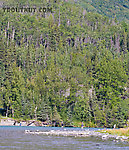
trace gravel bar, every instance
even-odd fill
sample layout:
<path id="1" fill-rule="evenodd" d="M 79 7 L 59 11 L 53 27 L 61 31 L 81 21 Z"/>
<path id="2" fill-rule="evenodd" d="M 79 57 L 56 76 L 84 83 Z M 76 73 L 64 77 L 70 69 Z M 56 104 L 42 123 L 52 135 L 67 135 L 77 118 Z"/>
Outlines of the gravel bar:
<path id="1" fill-rule="evenodd" d="M 59 136 L 64 136 L 79 137 L 88 137 L 92 136 L 96 137 L 100 137 L 103 139 L 101 140 L 106 140 L 110 138 L 112 138 L 116 140 L 116 141 L 120 140 L 123 141 L 127 141 L 128 139 L 129 138 L 125 136 L 111 135 L 108 133 L 101 133 L 99 132 L 86 130 L 82 131 L 76 131 L 74 130 L 70 131 L 65 129 L 63 130 L 57 130 L 43 131 L 35 130 L 37 131 L 25 130 L 25 134 L 30 134 L 37 135 L 41 134 L 44 135 Z"/>

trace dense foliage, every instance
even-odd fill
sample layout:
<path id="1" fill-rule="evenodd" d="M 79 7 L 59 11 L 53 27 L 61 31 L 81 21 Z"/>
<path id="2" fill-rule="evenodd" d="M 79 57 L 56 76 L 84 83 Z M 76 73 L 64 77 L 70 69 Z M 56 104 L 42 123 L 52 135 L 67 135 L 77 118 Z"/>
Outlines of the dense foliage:
<path id="1" fill-rule="evenodd" d="M 81 6 L 87 10 L 88 11 L 96 12 L 103 15 L 114 18 L 116 17 L 117 19 L 121 21 L 123 20 L 129 23 L 129 0 L 77 0 L 76 2 Z"/>
<path id="2" fill-rule="evenodd" d="M 88 126 L 97 126 L 112 127 L 115 123 L 119 128 L 125 125 L 129 117 L 129 25 L 124 22 L 118 24 L 117 20 L 107 18 L 95 13 L 88 12 L 81 8 L 76 4 L 72 4 L 66 1 L 59 1 L 49 0 L 49 7 L 52 7 L 53 12 L 46 12 L 45 14 L 41 12 L 29 13 L 5 12 L 0 8 L 0 26 L 1 30 L 0 35 L 0 61 L 1 59 L 0 70 L 1 74 L 0 87 L 1 96 L 0 101 L 1 108 L 4 108 L 6 116 L 28 119 L 38 119 L 42 121 L 53 122 L 59 122 L 63 121 L 67 125 L 75 125 L 79 122 L 83 121 Z M 34 3 L 31 1 L 27 1 L 27 6 L 36 6 L 37 8 L 41 6 L 47 6 L 47 2 L 39 0 Z M 26 1 L 22 0 L 22 4 L 26 4 Z M 1 7 L 5 7 L 4 3 Z"/>

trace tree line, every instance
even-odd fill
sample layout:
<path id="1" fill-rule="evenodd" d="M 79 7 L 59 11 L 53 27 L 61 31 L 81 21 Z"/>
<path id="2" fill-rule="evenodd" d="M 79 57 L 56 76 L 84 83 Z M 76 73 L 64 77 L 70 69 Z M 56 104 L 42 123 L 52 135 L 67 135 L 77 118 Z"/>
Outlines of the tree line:
<path id="1" fill-rule="evenodd" d="M 1 20 L 0 25 L 1 30 L 0 35 L 0 58 L 1 62 L 0 67 L 1 72 L 0 89 L 1 92 L 0 105 L 5 111 L 4 115 L 10 117 L 28 119 L 33 119 L 50 122 L 51 123 L 58 123 L 62 121 L 69 126 L 76 125 L 80 122 L 83 121 L 86 126 L 101 127 L 113 127 L 114 123 L 119 127 L 126 125 L 129 118 L 129 25 L 124 22 L 118 23 L 117 19 L 110 19 L 99 14 L 86 11 L 78 5 L 65 1 L 58 1 L 50 0 L 49 4 L 52 8 L 53 13 L 47 12 L 44 14 L 39 12 L 31 13 L 20 13 L 16 12 L 12 13 L 4 12 L 1 8 L 0 13 Z M 47 2 L 43 1 L 39 2 L 47 6 Z M 28 0 L 28 5 L 35 5 Z M 34 6 L 39 7 L 38 3 Z"/>

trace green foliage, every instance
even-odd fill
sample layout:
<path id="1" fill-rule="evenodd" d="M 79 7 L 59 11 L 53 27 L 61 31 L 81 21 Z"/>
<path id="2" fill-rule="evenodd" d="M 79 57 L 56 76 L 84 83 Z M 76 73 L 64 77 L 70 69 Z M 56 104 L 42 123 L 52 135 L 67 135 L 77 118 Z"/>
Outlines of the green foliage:
<path id="1" fill-rule="evenodd" d="M 0 9 L 0 16 L 1 20 L 0 25 L 1 30 L 0 37 L 0 70 L 1 74 L 0 79 L 0 107 L 5 109 L 5 114 L 4 115 L 17 118 L 32 119 L 54 123 L 54 122 L 59 123 L 63 121 L 65 125 L 73 126 L 72 125 L 80 126 L 79 123 L 83 121 L 86 126 L 99 127 L 113 127 L 114 123 L 119 127 L 123 127 L 129 118 L 129 52 L 129 26 L 126 22 L 119 23 L 114 19 L 110 19 L 96 13 L 89 12 L 83 9 L 71 0 L 67 2 L 50 0 L 50 4 L 54 13 L 46 12 L 45 16 L 39 12 L 31 13 L 7 13 Z M 34 1 L 28 0 L 21 3 L 31 7 L 36 5 L 37 9 L 40 5 L 47 6 L 47 1 Z M 3 7 L 6 3 L 11 5 L 16 0 L 14 0 L 3 3 Z M 103 2 L 96 1 L 95 6 L 98 2 L 101 6 L 105 5 L 105 1 Z M 88 0 L 88 6 L 92 6 Z M 18 7 L 20 2 L 17 2 Z"/>
<path id="2" fill-rule="evenodd" d="M 93 1 L 87 0 L 79 0 L 78 2 L 80 6 L 81 6 L 87 10 L 88 11 L 96 12 L 103 15 L 113 18 L 115 18 L 115 16 L 118 20 L 122 21 L 123 20 L 128 22 L 129 24 L 129 5 L 128 0 L 109 0 L 111 1 L 107 0 L 102 0 L 104 1 L 98 0 L 91 0 Z"/>

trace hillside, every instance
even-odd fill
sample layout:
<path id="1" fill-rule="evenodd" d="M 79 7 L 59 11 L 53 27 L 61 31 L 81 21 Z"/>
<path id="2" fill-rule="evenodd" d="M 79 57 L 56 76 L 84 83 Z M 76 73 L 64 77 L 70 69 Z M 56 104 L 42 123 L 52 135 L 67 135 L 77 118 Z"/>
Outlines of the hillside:
<path id="1" fill-rule="evenodd" d="M 20 1 L 21 3 L 12 1 L 2 3 L 0 6 L 6 8 L 7 4 L 18 7 L 36 7 L 36 12 L 7 12 L 0 8 L 0 26 L 1 30 L 0 35 L 0 69 L 1 74 L 0 87 L 0 104 L 3 111 L 2 115 L 10 117 L 28 119 L 37 119 L 39 120 L 57 124 L 63 121 L 65 125 L 76 125 L 83 120 L 85 126 L 104 127 L 112 127 L 116 123 L 118 128 L 125 126 L 129 117 L 129 25 L 124 22 L 120 23 L 115 19 L 110 19 L 94 12 L 88 12 L 76 4 L 70 3 L 72 2 L 50 0 L 49 6 L 46 1 Z M 39 11 L 39 7 L 52 7 L 52 12 L 48 11 L 45 13 Z"/>
<path id="2" fill-rule="evenodd" d="M 102 0 L 104 1 L 98 0 L 77 0 L 77 2 L 80 6 L 84 8 L 88 11 L 96 12 L 103 15 L 107 16 L 111 18 L 115 18 L 116 17 L 117 19 L 121 21 L 125 21 L 129 23 L 129 0 Z"/>

